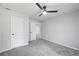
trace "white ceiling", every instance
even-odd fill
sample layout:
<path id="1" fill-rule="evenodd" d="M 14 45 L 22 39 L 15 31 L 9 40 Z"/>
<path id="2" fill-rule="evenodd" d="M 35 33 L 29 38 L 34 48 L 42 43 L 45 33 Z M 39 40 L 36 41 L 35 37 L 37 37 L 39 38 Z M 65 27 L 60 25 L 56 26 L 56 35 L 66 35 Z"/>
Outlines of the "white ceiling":
<path id="1" fill-rule="evenodd" d="M 39 16 L 35 17 L 37 15 L 34 16 L 33 14 L 32 18 L 35 19 L 37 19 L 41 21 L 46 20 L 53 17 L 63 14 L 73 12 L 79 10 L 79 3 L 48 3 L 44 5 L 48 6 L 47 7 L 47 10 L 58 10 L 58 13 L 50 13 L 46 15 L 44 15 L 40 17 Z M 40 14 L 39 12 L 38 15 Z"/>
<path id="2" fill-rule="evenodd" d="M 5 8 L 8 8 L 14 11 L 22 13 L 28 16 L 30 16 L 34 14 L 39 11 L 39 8 L 33 3 L 1 3 L 0 5 Z"/>
<path id="3" fill-rule="evenodd" d="M 47 10 L 58 10 L 58 13 L 51 13 L 46 15 L 40 16 L 42 17 L 38 16 L 41 12 L 41 10 L 37 7 L 35 3 L 2 3 L 1 5 L 0 3 L 1 6 L 12 9 L 13 10 L 24 14 L 28 16 L 33 19 L 39 20 L 40 21 L 51 18 L 52 17 L 57 16 L 61 14 L 72 12 L 78 10 L 79 10 L 79 3 L 41 3 L 40 2 L 41 6 L 46 5 L 47 6 Z"/>

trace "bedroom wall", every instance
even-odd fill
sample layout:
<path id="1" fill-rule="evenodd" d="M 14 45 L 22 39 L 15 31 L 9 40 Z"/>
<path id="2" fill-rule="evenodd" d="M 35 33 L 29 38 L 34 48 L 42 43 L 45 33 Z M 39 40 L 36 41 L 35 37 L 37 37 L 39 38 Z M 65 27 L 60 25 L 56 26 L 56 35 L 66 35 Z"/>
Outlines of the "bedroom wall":
<path id="1" fill-rule="evenodd" d="M 0 32 L 0 49 L 1 49 L 1 32 Z M 1 31 L 1 29 L 0 30 Z M 1 24 L 0 24 L 1 25 Z M 0 27 L 1 28 L 1 27 Z"/>
<path id="2" fill-rule="evenodd" d="M 61 15 L 58 16 L 53 18 L 52 16 L 52 19 L 44 21 L 45 22 L 42 22 L 41 32 L 42 34 L 42 38 L 52 42 L 56 42 L 55 43 L 63 45 L 71 48 L 79 50 L 79 9 L 78 11 L 74 11 L 74 12 Z"/>
<path id="3" fill-rule="evenodd" d="M 20 45 L 27 44 L 28 44 L 28 42 L 29 36 L 28 38 L 29 34 L 29 27 L 28 29 L 29 25 L 29 18 L 27 16 L 17 12 L 8 10 L 1 8 L 0 9 L 0 16 L 1 14 L 0 19 L 0 31 L 1 29 L 0 34 L 0 52 L 5 51 L 11 49 L 12 49 L 11 46 L 11 16 L 13 15 L 17 16 L 16 15 L 25 19 L 27 20 L 23 22 L 25 23 L 25 39 L 25 41 L 24 39 L 23 44 Z"/>

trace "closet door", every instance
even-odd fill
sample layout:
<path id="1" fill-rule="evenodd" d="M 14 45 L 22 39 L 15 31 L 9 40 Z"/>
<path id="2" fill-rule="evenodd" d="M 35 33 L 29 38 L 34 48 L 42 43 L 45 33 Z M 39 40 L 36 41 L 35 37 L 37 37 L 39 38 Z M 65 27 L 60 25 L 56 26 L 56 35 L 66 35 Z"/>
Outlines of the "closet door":
<path id="1" fill-rule="evenodd" d="M 15 16 L 11 16 L 11 47 L 13 48 L 23 45 L 24 37 L 24 19 L 20 17 Z"/>

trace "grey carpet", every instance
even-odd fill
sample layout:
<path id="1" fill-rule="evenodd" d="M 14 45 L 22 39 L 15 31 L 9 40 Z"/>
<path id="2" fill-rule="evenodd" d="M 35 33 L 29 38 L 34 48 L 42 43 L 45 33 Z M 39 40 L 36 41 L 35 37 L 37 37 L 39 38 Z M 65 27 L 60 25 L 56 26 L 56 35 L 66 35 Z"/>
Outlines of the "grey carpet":
<path id="1" fill-rule="evenodd" d="M 78 56 L 79 55 L 79 51 L 66 47 L 62 46 L 52 42 L 47 41 L 47 40 L 40 39 L 38 40 L 31 41 L 29 45 L 24 46 L 16 48 L 13 49 L 2 53 L 0 53 L 1 56 Z"/>

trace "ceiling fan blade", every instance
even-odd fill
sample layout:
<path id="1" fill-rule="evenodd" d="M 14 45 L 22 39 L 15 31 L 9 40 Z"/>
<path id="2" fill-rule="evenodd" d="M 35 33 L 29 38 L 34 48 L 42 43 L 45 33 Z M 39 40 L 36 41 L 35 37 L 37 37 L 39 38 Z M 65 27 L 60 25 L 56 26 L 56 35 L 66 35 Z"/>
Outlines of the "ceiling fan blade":
<path id="1" fill-rule="evenodd" d="M 56 10 L 54 11 L 45 11 L 49 13 L 55 13 L 59 11 Z"/>
<path id="2" fill-rule="evenodd" d="M 43 14 L 42 13 L 38 16 L 42 16 Z"/>
<path id="3" fill-rule="evenodd" d="M 43 9 L 39 3 L 36 3 L 37 6 L 41 9 Z"/>

